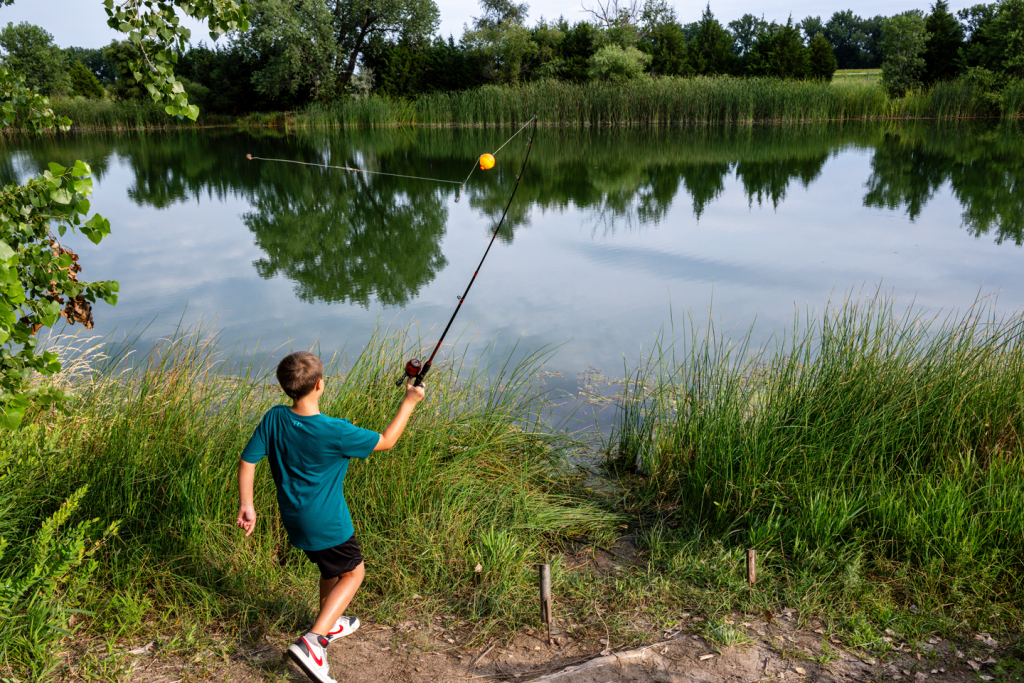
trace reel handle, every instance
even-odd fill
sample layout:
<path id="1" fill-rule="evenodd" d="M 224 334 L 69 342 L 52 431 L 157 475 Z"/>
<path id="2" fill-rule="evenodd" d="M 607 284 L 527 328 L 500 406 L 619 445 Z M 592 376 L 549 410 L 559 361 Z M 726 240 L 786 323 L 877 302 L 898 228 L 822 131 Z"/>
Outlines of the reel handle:
<path id="1" fill-rule="evenodd" d="M 395 383 L 396 387 L 400 387 L 408 378 L 415 378 L 414 385 L 415 387 L 423 386 L 423 378 L 430 369 L 429 363 L 425 367 L 419 360 L 414 358 L 407 361 L 404 370 L 404 374 Z"/>

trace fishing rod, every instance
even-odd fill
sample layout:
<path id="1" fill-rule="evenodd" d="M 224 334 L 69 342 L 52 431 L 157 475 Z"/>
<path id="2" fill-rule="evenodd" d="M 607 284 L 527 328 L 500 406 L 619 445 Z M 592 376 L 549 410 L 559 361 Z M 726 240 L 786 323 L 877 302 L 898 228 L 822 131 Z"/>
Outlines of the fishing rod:
<path id="1" fill-rule="evenodd" d="M 414 386 L 422 386 L 424 378 L 431 369 L 432 363 L 442 344 L 445 337 L 452 325 L 478 275 L 481 268 L 498 234 L 512 202 L 526 166 L 537 130 L 538 118 L 535 114 L 532 119 L 533 127 L 531 134 L 527 139 L 528 144 L 525 156 L 502 215 L 495 228 L 486 249 L 463 294 L 457 297 L 458 303 L 441 336 L 427 360 L 423 362 L 415 358 L 408 360 L 405 366 L 403 375 L 395 382 L 396 386 L 400 386 L 409 379 L 414 379 Z M 527 126 L 529 121 L 521 130 Z"/>

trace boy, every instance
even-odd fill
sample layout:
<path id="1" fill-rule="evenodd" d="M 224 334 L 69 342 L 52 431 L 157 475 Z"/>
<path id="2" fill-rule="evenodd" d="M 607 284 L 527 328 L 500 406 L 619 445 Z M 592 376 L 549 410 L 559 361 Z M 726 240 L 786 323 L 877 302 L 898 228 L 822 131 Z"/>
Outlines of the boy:
<path id="1" fill-rule="evenodd" d="M 331 683 L 326 653 L 327 644 L 356 630 L 360 626 L 358 618 L 342 616 L 364 578 L 364 565 L 342 489 L 350 458 L 367 458 L 371 452 L 390 450 L 401 435 L 417 403 L 425 397 L 424 388 L 407 384 L 405 397 L 395 417 L 382 434 L 354 426 L 347 420 L 322 416 L 317 405 L 324 390 L 323 365 L 317 356 L 308 352 L 296 352 L 283 359 L 277 369 L 277 379 L 294 404 L 290 407 L 281 404 L 267 411 L 241 455 L 238 473 L 240 507 L 236 524 L 251 536 L 257 519 L 253 504 L 253 482 L 255 466 L 265 455 L 269 460 L 282 519 L 292 545 L 301 549 L 320 569 L 321 579 L 319 583 L 320 613 L 310 630 L 289 647 L 287 653 L 314 682 Z"/>

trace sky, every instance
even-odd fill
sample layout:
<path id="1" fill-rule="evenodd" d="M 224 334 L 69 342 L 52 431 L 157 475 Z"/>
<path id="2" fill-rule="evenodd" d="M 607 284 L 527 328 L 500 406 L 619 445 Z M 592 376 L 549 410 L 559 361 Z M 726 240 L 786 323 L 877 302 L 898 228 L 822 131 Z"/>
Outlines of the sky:
<path id="1" fill-rule="evenodd" d="M 121 35 L 106 26 L 106 17 L 101 0 L 16 0 L 14 5 L 0 8 L 0 24 L 27 22 L 39 25 L 49 31 L 59 46 L 102 47 Z M 809 15 L 821 16 L 825 21 L 833 12 L 850 9 L 860 16 L 890 15 L 909 9 L 928 10 L 933 0 L 902 0 L 898 3 L 881 0 L 760 0 L 718 0 L 712 3 L 712 11 L 719 20 L 726 23 L 747 13 L 763 15 L 766 20 L 784 21 L 791 13 L 795 22 Z M 463 25 L 472 21 L 472 17 L 480 14 L 477 0 L 436 0 L 441 18 L 439 33 L 446 38 L 451 33 L 457 41 L 462 34 Z M 544 0 L 531 2 L 529 24 L 533 23 L 543 15 L 546 19 L 555 19 L 562 14 L 571 24 L 590 16 L 582 9 L 580 0 Z M 674 3 L 679 20 L 684 23 L 699 20 L 705 2 Z M 186 23 L 193 31 L 193 43 L 203 39 L 210 43 L 208 34 L 197 22 Z M 979 0 L 954 0 L 950 5 L 951 10 L 957 10 Z M 596 6 L 596 0 L 582 0 L 589 6 Z"/>

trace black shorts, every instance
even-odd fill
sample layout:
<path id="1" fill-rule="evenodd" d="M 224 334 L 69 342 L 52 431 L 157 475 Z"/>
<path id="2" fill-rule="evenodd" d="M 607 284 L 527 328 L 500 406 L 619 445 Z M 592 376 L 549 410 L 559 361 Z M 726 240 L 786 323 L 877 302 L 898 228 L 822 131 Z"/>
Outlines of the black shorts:
<path id="1" fill-rule="evenodd" d="M 352 571 L 362 563 L 363 559 L 356 537 L 353 535 L 349 540 L 337 546 L 317 551 L 303 551 L 312 563 L 317 565 L 321 573 L 321 578 L 325 580 L 335 578 Z"/>

